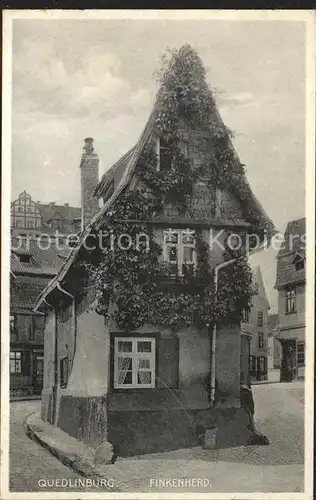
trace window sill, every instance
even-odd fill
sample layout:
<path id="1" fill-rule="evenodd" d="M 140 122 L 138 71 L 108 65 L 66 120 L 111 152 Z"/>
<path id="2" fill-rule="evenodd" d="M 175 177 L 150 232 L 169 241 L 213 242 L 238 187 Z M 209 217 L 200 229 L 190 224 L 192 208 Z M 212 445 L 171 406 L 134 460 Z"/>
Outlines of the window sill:
<path id="1" fill-rule="evenodd" d="M 295 311 L 291 311 L 285 312 L 285 315 L 289 315 L 296 314 L 297 313 L 296 309 Z"/>

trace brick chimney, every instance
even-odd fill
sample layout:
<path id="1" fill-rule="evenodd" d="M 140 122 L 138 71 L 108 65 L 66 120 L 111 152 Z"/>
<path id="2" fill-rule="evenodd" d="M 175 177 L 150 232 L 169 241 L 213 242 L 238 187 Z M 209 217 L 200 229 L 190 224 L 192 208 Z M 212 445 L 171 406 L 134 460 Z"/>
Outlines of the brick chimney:
<path id="1" fill-rule="evenodd" d="M 92 195 L 99 181 L 99 157 L 94 151 L 93 142 L 93 138 L 86 138 L 84 141 L 83 153 L 80 165 L 81 173 L 81 231 L 84 228 L 93 216 L 99 209 L 98 200 L 92 196 Z"/>

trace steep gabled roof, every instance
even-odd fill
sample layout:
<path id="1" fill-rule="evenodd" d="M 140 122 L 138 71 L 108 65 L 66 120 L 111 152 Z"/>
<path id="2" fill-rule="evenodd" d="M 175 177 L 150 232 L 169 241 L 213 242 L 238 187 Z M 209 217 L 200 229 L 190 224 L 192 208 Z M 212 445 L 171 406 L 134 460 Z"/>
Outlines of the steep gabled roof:
<path id="1" fill-rule="evenodd" d="M 261 268 L 259 265 L 255 265 L 257 266 L 252 267 L 252 272 L 254 277 L 254 281 L 258 284 L 262 291 L 261 291 L 260 295 L 266 302 L 267 308 L 270 309 L 270 306 L 269 301 L 267 296 L 264 282 L 262 274 Z"/>
<path id="2" fill-rule="evenodd" d="M 288 222 L 284 237 L 284 242 L 277 255 L 277 268 L 275 288 L 280 288 L 289 285 L 293 285 L 296 283 L 301 283 L 305 282 L 306 276 L 305 268 L 296 270 L 295 263 L 295 256 L 298 255 L 303 259 L 305 259 L 306 249 L 305 235 L 306 229 L 306 222 L 305 217 Z"/>
<path id="3" fill-rule="evenodd" d="M 135 171 L 140 155 L 155 131 L 155 121 L 158 110 L 158 106 L 159 90 L 155 104 L 148 120 L 136 145 L 111 167 L 109 171 L 105 173 L 95 191 L 95 195 L 99 197 L 105 197 L 105 204 L 99 211 L 90 221 L 81 235 L 78 243 L 69 256 L 58 274 L 43 292 L 40 296 L 37 302 L 36 308 L 39 307 L 44 297 L 53 290 L 57 283 L 63 280 L 79 252 L 83 242 L 87 236 L 93 230 L 98 230 L 102 225 L 104 216 L 112 205 L 126 188 L 129 184 Z M 265 220 L 269 220 L 264 210 L 252 192 L 246 177 L 244 175 L 244 183 L 249 189 L 249 198 L 248 202 L 252 204 L 253 211 Z M 215 106 L 215 113 L 218 120 L 221 124 L 224 124 Z M 236 158 L 238 158 L 237 154 L 230 140 L 230 148 L 234 151 Z"/>
<path id="4" fill-rule="evenodd" d="M 135 148 L 134 146 L 114 164 L 102 177 L 100 181 L 96 187 L 93 195 L 99 198 L 104 196 L 108 189 L 113 183 L 114 191 L 119 183 Z"/>

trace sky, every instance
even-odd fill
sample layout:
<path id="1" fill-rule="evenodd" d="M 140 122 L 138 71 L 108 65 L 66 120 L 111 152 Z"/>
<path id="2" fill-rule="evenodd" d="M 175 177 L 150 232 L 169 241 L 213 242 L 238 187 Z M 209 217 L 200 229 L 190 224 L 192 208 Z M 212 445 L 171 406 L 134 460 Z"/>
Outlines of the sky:
<path id="1" fill-rule="evenodd" d="M 220 113 L 226 125 L 235 132 L 234 144 L 242 163 L 246 165 L 248 179 L 254 192 L 279 231 L 284 231 L 287 221 L 304 216 L 305 163 L 305 27 L 302 21 L 158 20 L 41 20 L 15 19 L 13 23 L 12 76 L 12 199 L 25 189 L 35 201 L 65 203 L 80 206 L 80 177 L 79 164 L 85 137 L 94 137 L 96 150 L 100 157 L 100 176 L 122 155 L 135 144 L 150 113 L 157 90 L 155 72 L 160 66 L 161 55 L 168 49 L 188 43 L 197 50 L 207 70 L 207 79 L 215 93 Z M 255 255 L 254 263 L 261 265 L 272 313 L 276 311 L 276 293 L 273 289 L 275 278 L 275 253 L 269 251 Z"/>

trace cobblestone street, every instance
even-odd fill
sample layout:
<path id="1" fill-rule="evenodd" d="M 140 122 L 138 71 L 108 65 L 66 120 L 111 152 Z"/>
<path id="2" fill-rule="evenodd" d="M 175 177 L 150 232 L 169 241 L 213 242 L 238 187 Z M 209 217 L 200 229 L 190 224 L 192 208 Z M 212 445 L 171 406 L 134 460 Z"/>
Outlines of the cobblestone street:
<path id="1" fill-rule="evenodd" d="M 60 479 L 73 479 L 81 477 L 66 466 L 62 464 L 59 460 L 38 444 L 27 437 L 25 433 L 24 424 L 25 419 L 29 414 L 40 411 L 40 401 L 24 401 L 11 403 L 10 436 L 10 459 L 9 466 L 10 470 L 9 487 L 11 491 L 21 492 L 24 491 L 40 491 L 44 492 L 55 491 L 78 491 L 78 489 L 69 487 L 65 488 L 59 487 L 51 489 L 39 486 L 39 480 Z"/>
<path id="2" fill-rule="evenodd" d="M 105 473 L 110 474 L 122 491 L 156 491 L 165 492 L 170 490 L 149 487 L 149 479 L 188 477 L 209 478 L 212 484 L 211 492 L 250 492 L 259 491 L 268 492 L 303 491 L 304 465 L 304 388 L 302 382 L 265 384 L 253 386 L 256 409 L 256 420 L 258 429 L 268 437 L 271 445 L 232 448 L 220 450 L 204 450 L 196 448 L 123 459 L 119 458 L 115 465 L 105 466 Z M 25 434 L 23 423 L 27 415 L 35 411 L 39 411 L 40 401 L 11 403 L 11 421 L 10 488 L 14 491 L 49 491 L 38 486 L 39 479 L 78 478 L 79 476 L 61 463 L 38 444 L 30 440 Z M 65 491 L 57 487 L 54 491 Z M 73 487 L 66 491 L 75 491 Z"/>

